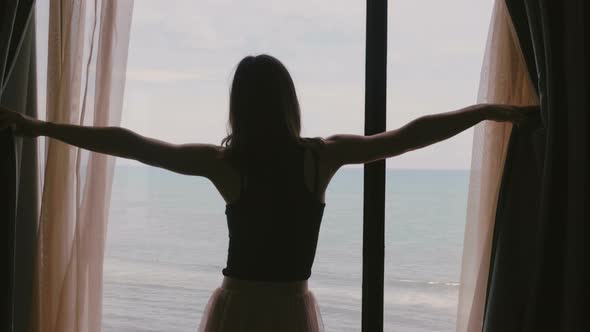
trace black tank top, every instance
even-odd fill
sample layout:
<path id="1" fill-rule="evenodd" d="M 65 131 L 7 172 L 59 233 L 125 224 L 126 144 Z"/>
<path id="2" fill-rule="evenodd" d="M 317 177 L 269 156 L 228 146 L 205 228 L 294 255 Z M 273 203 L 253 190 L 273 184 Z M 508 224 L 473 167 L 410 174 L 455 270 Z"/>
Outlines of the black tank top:
<path id="1" fill-rule="evenodd" d="M 240 196 L 237 201 L 226 205 L 226 213 L 229 232 L 229 244 L 226 268 L 222 270 L 223 275 L 239 279 L 267 281 L 290 281 L 305 280 L 309 278 L 315 255 L 320 225 L 325 205 L 317 199 L 317 152 L 312 150 L 315 170 L 313 193 L 306 188 L 304 174 L 304 160 L 306 148 L 302 144 L 291 151 L 273 156 L 273 163 L 254 169 L 246 167 L 240 171 Z"/>

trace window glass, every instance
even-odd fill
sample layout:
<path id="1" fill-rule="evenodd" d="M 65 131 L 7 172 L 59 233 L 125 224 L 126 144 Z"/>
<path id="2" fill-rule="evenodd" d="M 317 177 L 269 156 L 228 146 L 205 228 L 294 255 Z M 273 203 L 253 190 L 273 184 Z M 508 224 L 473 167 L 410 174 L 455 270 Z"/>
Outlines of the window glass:
<path id="1" fill-rule="evenodd" d="M 386 189 L 386 205 L 384 322 L 385 330 L 418 332 L 435 331 L 454 331 L 457 305 L 473 131 L 470 129 L 446 141 L 387 160 Z M 393 129 L 423 115 L 455 110 L 476 102 L 480 73 L 492 4 L 491 0 L 473 2 L 466 0 L 441 1 L 431 0 L 416 1 L 408 0 L 389 1 L 388 44 L 387 129 Z"/>
<path id="2" fill-rule="evenodd" d="M 219 144 L 226 133 L 229 91 L 233 70 L 244 56 L 265 53 L 275 56 L 287 66 L 295 82 L 301 104 L 303 136 L 311 137 L 345 133 L 362 134 L 364 107 L 364 3 L 355 1 L 294 1 L 289 3 L 272 1 L 143 1 L 135 1 L 122 125 L 144 135 L 176 143 L 196 142 Z M 207 179 L 179 175 L 119 158 L 116 167 L 104 267 L 104 331 L 135 330 L 185 331 L 196 328 L 210 294 L 220 285 L 227 253 L 228 236 L 224 212 L 225 202 Z M 344 168 L 334 177 L 326 195 L 326 207 L 310 286 L 318 299 L 326 327 L 331 331 L 356 331 L 360 330 L 362 250 L 362 169 Z"/>

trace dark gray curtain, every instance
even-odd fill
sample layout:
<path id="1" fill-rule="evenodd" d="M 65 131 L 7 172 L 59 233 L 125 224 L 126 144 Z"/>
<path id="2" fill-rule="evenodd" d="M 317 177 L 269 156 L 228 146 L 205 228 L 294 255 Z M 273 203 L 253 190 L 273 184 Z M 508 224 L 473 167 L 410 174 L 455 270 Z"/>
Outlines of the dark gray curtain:
<path id="1" fill-rule="evenodd" d="M 582 1 L 526 0 L 506 0 L 533 83 L 540 98 L 541 113 L 512 132 L 498 202 L 483 331 L 487 332 L 506 331 L 588 331 L 588 313 L 583 310 L 584 280 L 584 224 L 587 220 L 588 192 L 588 106 L 587 99 L 588 57 L 584 53 L 584 28 L 585 14 Z"/>
<path id="2" fill-rule="evenodd" d="M 11 130 L 0 131 L 0 227 L 0 241 L 2 245 L 2 263 L 3 279 L 1 293 L 0 330 L 5 331 L 26 331 L 30 309 L 32 280 L 34 269 L 35 237 L 37 218 L 38 195 L 37 180 L 37 152 L 35 139 L 13 137 Z M 34 1 L 0 1 L 0 105 L 31 116 L 37 116 L 35 52 L 35 22 L 33 9 Z"/>

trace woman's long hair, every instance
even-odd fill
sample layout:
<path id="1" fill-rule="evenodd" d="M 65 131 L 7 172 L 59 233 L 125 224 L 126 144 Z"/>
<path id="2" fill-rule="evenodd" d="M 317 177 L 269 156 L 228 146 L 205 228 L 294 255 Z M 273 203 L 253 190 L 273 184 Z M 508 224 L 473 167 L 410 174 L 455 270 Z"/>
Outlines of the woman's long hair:
<path id="1" fill-rule="evenodd" d="M 236 68 L 230 92 L 228 134 L 221 143 L 225 146 L 231 160 L 239 164 L 246 159 L 262 159 L 306 141 L 300 137 L 301 125 L 299 104 L 293 81 L 286 67 L 277 59 L 269 55 L 264 54 L 256 56 L 248 56 L 241 60 Z"/>

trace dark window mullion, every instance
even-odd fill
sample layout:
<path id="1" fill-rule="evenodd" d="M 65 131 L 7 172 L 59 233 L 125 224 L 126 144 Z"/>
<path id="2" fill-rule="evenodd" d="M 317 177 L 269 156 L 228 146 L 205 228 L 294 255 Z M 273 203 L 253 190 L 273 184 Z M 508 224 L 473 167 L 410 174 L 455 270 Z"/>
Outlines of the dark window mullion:
<path id="1" fill-rule="evenodd" d="M 363 240 L 362 323 L 362 332 L 383 331 L 384 258 L 384 228 L 385 206 L 385 159 L 364 165 Z M 387 0 L 367 0 L 366 15 L 365 102 L 365 135 L 371 135 L 385 131 L 386 127 L 386 74 L 387 52 Z"/>

